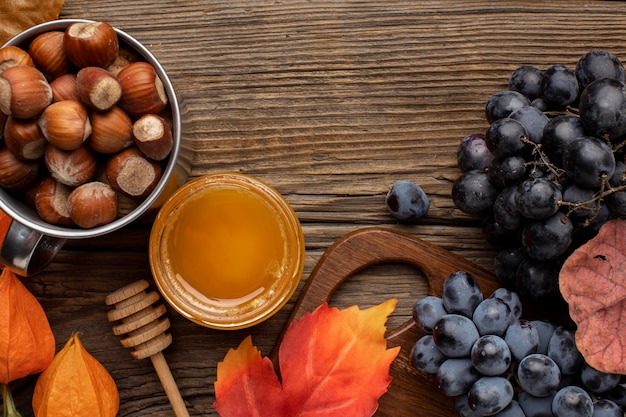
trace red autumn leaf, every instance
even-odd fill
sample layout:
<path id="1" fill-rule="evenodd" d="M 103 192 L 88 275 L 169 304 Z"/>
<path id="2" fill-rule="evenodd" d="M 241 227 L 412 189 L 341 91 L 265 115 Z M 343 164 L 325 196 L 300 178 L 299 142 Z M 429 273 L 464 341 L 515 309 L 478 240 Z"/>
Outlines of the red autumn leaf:
<path id="1" fill-rule="evenodd" d="M 267 358 L 261 358 L 260 352 L 253 346 L 250 337 L 246 338 L 236 350 L 229 350 L 223 362 L 218 363 L 215 408 L 222 417 L 256 416 L 261 417 L 363 417 L 373 415 L 378 407 L 378 400 L 386 391 L 391 379 L 389 372 L 390 365 L 399 352 L 399 347 L 388 350 L 384 336 L 386 319 L 395 307 L 397 300 L 389 300 L 379 305 L 362 311 L 355 306 L 340 311 L 325 304 L 290 325 L 279 349 L 279 362 L 282 384 L 276 376 L 272 362 Z"/>
<path id="2" fill-rule="evenodd" d="M 626 374 L 626 220 L 614 219 L 603 225 L 598 235 L 576 250 L 567 260 L 562 267 L 559 280 L 561 293 L 569 305 L 570 316 L 577 325 L 576 344 L 587 362 L 593 367 L 603 372 L 621 374 Z"/>

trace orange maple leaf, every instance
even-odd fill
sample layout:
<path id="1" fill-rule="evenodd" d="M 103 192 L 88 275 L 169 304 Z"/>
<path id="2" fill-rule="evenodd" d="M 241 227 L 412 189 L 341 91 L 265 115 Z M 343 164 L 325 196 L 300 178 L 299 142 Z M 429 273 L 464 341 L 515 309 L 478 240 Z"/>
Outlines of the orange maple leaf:
<path id="1" fill-rule="evenodd" d="M 399 352 L 399 347 L 388 349 L 384 336 L 386 319 L 395 308 L 398 300 L 392 299 L 371 308 L 360 310 L 356 305 L 342 311 L 324 304 L 290 325 L 280 346 L 278 357 L 282 383 L 274 372 L 273 364 L 267 357 L 262 358 L 260 353 L 252 344 L 251 337 L 246 338 L 237 349 L 231 349 L 218 365 L 215 386 L 216 400 L 214 405 L 221 417 L 346 417 L 372 416 L 378 407 L 378 400 L 386 391 L 392 379 L 389 373 L 390 365 Z"/>

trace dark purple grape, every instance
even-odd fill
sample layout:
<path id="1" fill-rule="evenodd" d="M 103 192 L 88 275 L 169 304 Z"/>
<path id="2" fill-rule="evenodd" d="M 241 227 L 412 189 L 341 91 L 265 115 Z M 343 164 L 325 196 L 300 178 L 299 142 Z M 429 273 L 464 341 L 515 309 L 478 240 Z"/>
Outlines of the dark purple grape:
<path id="1" fill-rule="evenodd" d="M 560 264 L 553 261 L 540 261 L 527 256 L 520 262 L 517 272 L 516 288 L 521 297 L 535 303 L 553 301 L 559 294 L 558 278 L 560 269 Z"/>
<path id="2" fill-rule="evenodd" d="M 444 307 L 448 313 L 453 313 L 462 315 L 471 318 L 476 307 L 483 299 L 483 294 L 478 284 L 473 275 L 465 271 L 459 271 L 449 275 L 444 281 L 442 291 L 442 302 Z"/>
<path id="3" fill-rule="evenodd" d="M 593 200 L 595 192 L 593 189 L 581 186 L 576 183 L 572 183 L 564 187 L 562 195 L 563 201 L 571 204 L 574 206 L 564 207 L 569 211 L 571 211 L 571 215 L 574 219 L 583 220 L 589 218 L 595 214 L 597 210 L 597 204 Z"/>
<path id="4" fill-rule="evenodd" d="M 542 148 L 553 164 L 562 168 L 563 155 L 565 147 L 571 142 L 580 137 L 586 135 L 580 118 L 569 115 L 559 115 L 549 120 L 544 128 L 542 142 Z"/>
<path id="5" fill-rule="evenodd" d="M 524 149 L 528 147 L 524 141 L 529 138 L 528 133 L 522 124 L 516 120 L 506 117 L 495 121 L 491 123 L 485 135 L 485 139 L 487 146 L 496 157 L 506 157 L 520 155 Z"/>
<path id="6" fill-rule="evenodd" d="M 574 226 L 569 218 L 567 218 L 562 212 L 558 212 L 547 218 L 527 222 L 522 231 L 522 239 L 523 249 L 526 254 L 534 259 L 543 260 L 549 260 L 557 258 L 568 250 L 573 239 Z"/>
<path id="7" fill-rule="evenodd" d="M 418 328 L 419 328 L 426 333 L 431 334 L 436 323 L 441 317 L 447 313 L 443 304 L 443 300 L 439 297 L 429 295 L 419 299 L 414 305 L 412 311 L 412 316 Z"/>
<path id="8" fill-rule="evenodd" d="M 551 109 L 562 109 L 575 102 L 578 96 L 579 92 L 578 82 L 575 74 L 572 70 L 561 64 L 557 64 L 545 69 L 542 84 L 543 98 Z"/>
<path id="9" fill-rule="evenodd" d="M 475 342 L 472 348 L 470 356 L 475 367 L 482 375 L 493 376 L 504 374 L 510 367 L 512 358 L 510 350 L 506 342 L 501 337 L 494 335 L 484 335 Z"/>
<path id="10" fill-rule="evenodd" d="M 509 90 L 505 90 L 496 93 L 489 98 L 485 107 L 486 119 L 490 124 L 499 119 L 507 117 L 514 110 L 518 108 L 530 105 L 530 100 L 525 96 L 518 92 Z"/>
<path id="11" fill-rule="evenodd" d="M 478 330 L 480 335 L 492 335 L 503 336 L 511 322 L 516 319 L 513 315 L 508 305 L 502 300 L 498 298 L 486 298 L 475 308 L 472 319 Z"/>
<path id="12" fill-rule="evenodd" d="M 518 185 L 515 197 L 515 204 L 521 215 L 529 219 L 541 219 L 550 217 L 559 210 L 559 203 L 562 198 L 562 194 L 559 186 L 551 180 L 541 177 L 536 178 L 529 178 Z"/>
<path id="13" fill-rule="evenodd" d="M 521 319 L 522 311 L 522 304 L 520 299 L 517 293 L 506 288 L 501 287 L 495 290 L 488 298 L 496 298 L 502 300 L 508 306 L 514 320 Z"/>
<path id="14" fill-rule="evenodd" d="M 520 319 L 512 322 L 505 333 L 504 338 L 510 349 L 513 359 L 519 362 L 527 356 L 536 352 L 539 341 L 537 330 L 532 326 L 528 320 Z"/>
<path id="15" fill-rule="evenodd" d="M 463 174 L 454 182 L 452 189 L 452 198 L 455 206 L 466 213 L 473 214 L 481 214 L 487 212 L 492 206 L 499 192 L 498 188 L 490 181 L 488 172 L 474 170 Z"/>
<path id="16" fill-rule="evenodd" d="M 518 401 L 526 417 L 554 417 L 551 410 L 551 407 L 554 394 L 544 397 L 536 397 L 524 391 L 519 394 Z"/>
<path id="17" fill-rule="evenodd" d="M 469 356 L 473 345 L 479 337 L 478 330 L 470 318 L 459 314 L 446 314 L 438 321 L 433 329 L 433 337 L 437 346 L 444 355 L 450 358 L 459 358 Z"/>
<path id="18" fill-rule="evenodd" d="M 527 393 L 536 397 L 547 397 L 554 393 L 557 389 L 561 381 L 561 373 L 557 364 L 551 358 L 542 354 L 534 353 L 526 356 L 519 362 L 517 373 L 518 380 L 521 387 Z"/>
<path id="19" fill-rule="evenodd" d="M 527 171 L 526 160 L 521 156 L 511 156 L 504 158 L 494 158 L 491 162 L 489 169 L 490 178 L 493 184 L 501 188 L 512 184 L 517 183 L 523 179 Z"/>
<path id="20" fill-rule="evenodd" d="M 623 417 L 624 413 L 619 405 L 612 401 L 607 399 L 599 399 L 593 403 L 593 413 L 592 417 Z"/>
<path id="21" fill-rule="evenodd" d="M 512 384 L 506 378 L 497 376 L 484 376 L 479 379 L 473 384 L 468 393 L 468 402 L 471 409 L 475 411 L 478 415 L 487 416 L 493 415 L 503 410 L 506 406 L 510 404 L 514 394 Z"/>
<path id="22" fill-rule="evenodd" d="M 431 374 L 436 374 L 441 364 L 448 358 L 439 350 L 434 341 L 432 335 L 425 335 L 416 342 L 412 348 L 410 353 L 411 363 L 413 367 L 420 371 Z"/>
<path id="23" fill-rule="evenodd" d="M 539 336 L 539 344 L 536 353 L 545 354 L 547 355 L 549 343 L 551 338 L 554 333 L 556 326 L 552 323 L 546 320 L 531 320 L 530 323 L 532 326 L 536 328 Z"/>
<path id="24" fill-rule="evenodd" d="M 552 406 L 552 413 L 557 417 L 593 417 L 593 401 L 587 392 L 583 389 L 577 386 L 570 385 L 562 388 L 554 395 Z"/>
<path id="25" fill-rule="evenodd" d="M 563 375 L 572 375 L 579 372 L 584 362 L 584 360 L 576 345 L 574 332 L 562 326 L 558 326 L 555 330 L 549 342 L 547 355 L 557 363 Z"/>
<path id="26" fill-rule="evenodd" d="M 498 280 L 502 286 L 508 289 L 515 289 L 516 287 L 517 272 L 519 265 L 525 256 L 519 248 L 501 248 L 496 254 L 494 258 L 494 271 Z"/>
<path id="27" fill-rule="evenodd" d="M 541 86 L 543 77 L 543 73 L 536 67 L 528 65 L 524 65 L 513 71 L 509 79 L 508 84 L 510 90 L 516 91 L 522 94 L 532 101 L 542 96 L 542 88 Z"/>
<path id="28" fill-rule="evenodd" d="M 610 52 L 602 50 L 592 50 L 583 55 L 578 62 L 575 70 L 580 89 L 583 90 L 587 85 L 596 80 L 603 78 L 612 78 L 624 82 L 625 80 L 625 73 L 624 68 L 620 60 Z"/>
<path id="29" fill-rule="evenodd" d="M 449 396 L 457 396 L 466 393 L 473 384 L 480 376 L 473 366 L 471 359 L 467 358 L 452 358 L 448 359 L 441 364 L 437 372 L 436 380 L 439 387 L 444 395 Z"/>
<path id="30" fill-rule="evenodd" d="M 506 230 L 514 231 L 520 229 L 523 224 L 523 217 L 517 207 L 515 202 L 517 190 L 516 186 L 511 186 L 502 190 L 494 202 L 493 207 L 493 215 L 496 222 Z"/>
<path id="31" fill-rule="evenodd" d="M 514 110 L 509 116 L 510 119 L 516 120 L 522 124 L 528 134 L 528 138 L 535 143 L 541 143 L 543 135 L 544 128 L 550 119 L 540 110 L 532 106 L 527 106 Z"/>
<path id="32" fill-rule="evenodd" d="M 386 196 L 385 200 L 388 211 L 397 219 L 403 222 L 415 222 L 427 214 L 430 204 L 426 194 L 420 186 L 408 180 L 400 180 L 393 183 Z"/>
<path id="33" fill-rule="evenodd" d="M 624 83 L 615 79 L 607 78 L 603 78 L 592 82 L 585 88 L 581 94 L 579 102 L 579 112 L 582 123 L 587 133 L 599 137 L 603 137 L 608 135 L 611 140 L 622 138 L 626 133 L 626 92 Z"/>
<path id="34" fill-rule="evenodd" d="M 457 152 L 457 163 L 462 172 L 467 172 L 473 170 L 484 170 L 489 166 L 494 156 L 488 148 L 485 141 L 485 135 L 481 133 L 476 133 L 465 136 L 459 145 Z"/>
<path id="35" fill-rule="evenodd" d="M 612 193 L 605 197 L 604 201 L 609 211 L 613 214 L 620 217 L 626 217 L 626 190 L 621 190 Z"/>
<path id="36" fill-rule="evenodd" d="M 600 187 L 602 183 L 612 177 L 616 166 L 615 156 L 608 144 L 604 141 L 598 138 L 590 136 L 583 136 L 568 144 L 564 151 L 563 162 L 563 166 L 569 178 L 582 186 L 591 188 Z"/>
<path id="37" fill-rule="evenodd" d="M 510 404 L 501 411 L 493 416 L 496 417 L 526 417 L 523 410 L 519 404 L 519 402 L 513 399 Z"/>
<path id="38" fill-rule="evenodd" d="M 595 369 L 585 362 L 583 363 L 580 376 L 582 384 L 590 391 L 594 393 L 604 393 L 614 388 L 620 383 L 621 375 L 602 372 Z"/>

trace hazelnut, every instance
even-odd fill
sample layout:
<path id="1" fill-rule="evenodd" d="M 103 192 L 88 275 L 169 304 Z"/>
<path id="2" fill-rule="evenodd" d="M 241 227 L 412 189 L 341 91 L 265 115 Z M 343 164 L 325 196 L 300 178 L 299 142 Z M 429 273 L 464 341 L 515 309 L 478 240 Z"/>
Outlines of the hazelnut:
<path id="1" fill-rule="evenodd" d="M 38 69 L 46 75 L 53 79 L 70 72 L 72 68 L 72 64 L 68 59 L 65 53 L 64 45 L 63 41 L 64 37 L 64 33 L 60 31 L 50 31 L 38 35 L 31 43 L 29 47 L 28 52 Z"/>
<path id="2" fill-rule="evenodd" d="M 41 113 L 52 101 L 52 90 L 44 75 L 38 69 L 28 66 L 22 66 L 9 67 L 0 74 L 0 110 L 6 115 L 13 116 L 26 119 L 34 117 Z"/>
<path id="3" fill-rule="evenodd" d="M 163 84 L 152 65 L 145 62 L 133 62 L 119 72 L 117 77 L 122 89 L 122 96 L 119 105 L 125 111 L 132 117 L 138 117 L 144 114 L 151 113 L 158 114 L 166 107 L 168 100 Z"/>
<path id="4" fill-rule="evenodd" d="M 155 188 L 161 178 L 162 170 L 160 166 L 157 162 L 147 159 L 139 149 L 135 147 L 131 147 L 126 149 L 115 155 L 107 162 L 106 169 L 107 178 L 110 184 L 115 190 L 124 194 L 129 197 L 142 199 L 148 196 Z"/>
<path id="5" fill-rule="evenodd" d="M 138 119 L 133 125 L 133 135 L 135 143 L 140 150 L 149 158 L 155 160 L 160 161 L 166 158 L 172 150 L 173 144 L 172 132 L 165 119 L 155 114 L 146 114 Z"/>
<path id="6" fill-rule="evenodd" d="M 30 55 L 24 50 L 16 46 L 6 46 L 1 48 L 0 49 L 0 73 L 6 69 L 10 67 L 23 65 L 32 67 L 36 67 Z"/>
<path id="7" fill-rule="evenodd" d="M 37 160 L 43 157 L 45 148 L 47 142 L 40 129 L 37 123 L 37 119 L 20 119 L 10 116 L 6 122 L 4 130 L 4 139 L 6 147 L 14 154 L 21 159 L 28 160 Z"/>
<path id="8" fill-rule="evenodd" d="M 35 206 L 38 213 L 43 220 L 52 224 L 69 227 L 74 224 L 70 216 L 68 204 L 68 198 L 72 190 L 72 188 L 58 182 L 54 178 L 48 177 L 40 182 L 36 189 L 35 200 Z"/>
<path id="9" fill-rule="evenodd" d="M 117 106 L 113 106 L 111 109 L 105 112 L 96 112 L 91 115 L 90 121 L 92 129 L 91 135 L 87 140 L 87 144 L 95 151 L 106 154 L 114 154 L 128 147 L 133 144 L 132 131 L 132 122 L 128 115 Z"/>
<path id="10" fill-rule="evenodd" d="M 39 126 L 44 135 L 49 142 L 60 149 L 65 150 L 71 150 L 79 148 L 91 133 L 91 126 L 87 111 L 80 102 L 72 100 L 64 100 L 50 104 L 44 111 L 39 118 Z"/>
<path id="11" fill-rule="evenodd" d="M 117 198 L 114 190 L 107 184 L 98 181 L 94 181 L 82 185 L 73 190 L 68 197 L 68 207 L 71 218 L 76 225 L 83 228 L 90 228 L 110 223 L 116 218 L 118 207 Z"/>
<path id="12" fill-rule="evenodd" d="M 105 111 L 109 109 L 119 101 L 122 94 L 122 90 L 118 80 L 105 69 L 98 67 L 86 67 L 79 70 L 76 76 L 78 94 L 80 101 L 98 111 Z"/>
<path id="13" fill-rule="evenodd" d="M 8 190 L 19 190 L 25 188 L 35 180 L 39 169 L 39 163 L 30 161 L 25 161 L 21 160 L 5 147 L 0 149 L 0 185 Z"/>
<path id="14" fill-rule="evenodd" d="M 112 64 L 118 55 L 119 45 L 117 34 L 112 26 L 105 22 L 77 22 L 68 26 L 65 31 L 64 38 L 65 52 L 70 61 L 80 68 L 89 66 L 106 67 Z"/>
<path id="15" fill-rule="evenodd" d="M 79 101 L 77 83 L 77 79 L 75 74 L 65 74 L 49 82 L 52 89 L 53 97 L 53 102 L 56 102 L 66 100 L 70 100 Z"/>
<path id="16" fill-rule="evenodd" d="M 133 62 L 140 60 L 140 58 L 135 51 L 124 45 L 120 45 L 119 49 L 118 54 L 114 62 L 106 68 L 112 75 L 117 76 L 121 70 Z"/>
<path id="17" fill-rule="evenodd" d="M 51 176 L 59 182 L 74 188 L 91 180 L 94 176 L 96 172 L 97 160 L 92 151 L 86 146 L 81 146 L 74 150 L 68 151 L 62 150 L 52 145 L 48 145 L 45 149 L 45 164 Z"/>

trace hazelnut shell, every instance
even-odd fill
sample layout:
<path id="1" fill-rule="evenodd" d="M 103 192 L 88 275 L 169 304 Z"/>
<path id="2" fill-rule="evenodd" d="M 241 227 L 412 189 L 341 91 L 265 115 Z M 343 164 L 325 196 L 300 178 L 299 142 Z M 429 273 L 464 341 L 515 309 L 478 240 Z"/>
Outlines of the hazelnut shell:
<path id="1" fill-rule="evenodd" d="M 75 224 L 82 228 L 91 228 L 110 223 L 116 218 L 118 207 L 117 198 L 114 190 L 107 184 L 98 181 L 94 181 L 82 185 L 73 190 L 68 197 L 68 208 L 71 218 Z"/>

